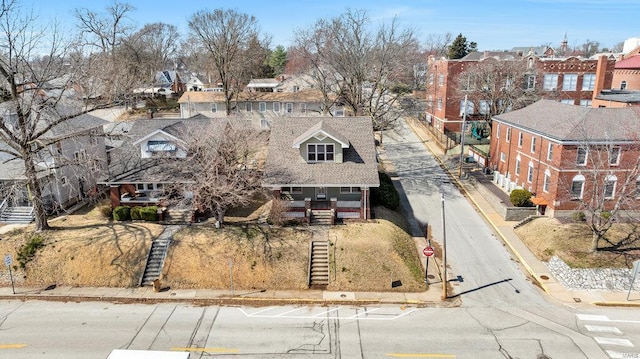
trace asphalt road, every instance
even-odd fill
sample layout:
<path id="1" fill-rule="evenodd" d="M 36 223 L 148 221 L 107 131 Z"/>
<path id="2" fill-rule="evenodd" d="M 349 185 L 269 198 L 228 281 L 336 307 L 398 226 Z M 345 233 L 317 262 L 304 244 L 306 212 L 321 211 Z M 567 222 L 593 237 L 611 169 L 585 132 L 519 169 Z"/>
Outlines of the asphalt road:
<path id="1" fill-rule="evenodd" d="M 531 283 L 487 223 L 453 183 L 453 179 L 441 168 L 436 160 L 415 135 L 404 123 L 400 123 L 394 131 L 387 132 L 384 137 L 384 156 L 395 165 L 397 176 L 396 186 L 402 194 L 403 205 L 408 209 L 408 217 L 413 219 L 414 236 L 423 236 L 426 223 L 431 224 L 435 241 L 443 247 L 445 237 L 449 280 L 453 287 L 453 292 L 449 296 L 461 297 L 465 306 L 484 305 L 500 307 L 505 305 L 523 307 L 548 305 L 538 288 Z M 443 233 L 443 201 L 445 230 Z"/>
<path id="2" fill-rule="evenodd" d="M 599 308 L 576 311 L 549 307 L 548 311 L 536 314 L 517 308 L 474 307 L 458 308 L 416 308 L 400 306 L 354 307 L 320 307 L 298 306 L 266 307 L 199 307 L 183 304 L 116 304 L 96 302 L 70 303 L 31 301 L 5 301 L 0 304 L 0 358 L 103 359 L 114 349 L 190 351 L 193 358 L 226 357 L 259 358 L 464 358 L 485 359 L 508 358 L 638 358 L 640 312 L 632 310 Z"/>

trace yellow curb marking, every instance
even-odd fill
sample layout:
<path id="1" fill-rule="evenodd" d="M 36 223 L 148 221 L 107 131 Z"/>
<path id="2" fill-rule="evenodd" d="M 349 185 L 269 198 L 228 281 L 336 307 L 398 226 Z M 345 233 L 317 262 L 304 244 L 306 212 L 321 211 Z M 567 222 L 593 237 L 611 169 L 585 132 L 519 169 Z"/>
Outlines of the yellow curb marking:
<path id="1" fill-rule="evenodd" d="M 452 354 L 403 354 L 393 353 L 389 353 L 385 355 L 387 356 L 394 357 L 398 357 L 419 358 L 456 358 L 456 356 Z"/>
<path id="2" fill-rule="evenodd" d="M 22 348 L 28 346 L 25 344 L 3 344 L 5 345 L 0 344 L 0 349 L 15 349 Z"/>
<path id="3" fill-rule="evenodd" d="M 224 353 L 238 353 L 239 351 L 238 349 L 220 348 L 172 348 L 169 350 L 174 351 L 179 351 L 200 352 L 205 352 Z"/>

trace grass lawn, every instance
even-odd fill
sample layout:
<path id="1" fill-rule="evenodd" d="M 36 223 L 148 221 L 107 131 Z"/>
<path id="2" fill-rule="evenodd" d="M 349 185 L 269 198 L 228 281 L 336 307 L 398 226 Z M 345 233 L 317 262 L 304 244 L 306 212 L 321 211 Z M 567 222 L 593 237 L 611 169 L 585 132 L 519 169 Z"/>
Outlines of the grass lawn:
<path id="1" fill-rule="evenodd" d="M 594 253 L 590 251 L 592 236 L 586 222 L 575 222 L 564 223 L 556 219 L 543 217 L 534 220 L 516 229 L 516 233 L 540 260 L 547 261 L 555 254 L 562 259 L 570 266 L 576 268 L 630 268 L 634 260 L 640 259 L 640 229 L 637 224 L 617 223 L 613 225 L 599 245 L 600 250 Z"/>

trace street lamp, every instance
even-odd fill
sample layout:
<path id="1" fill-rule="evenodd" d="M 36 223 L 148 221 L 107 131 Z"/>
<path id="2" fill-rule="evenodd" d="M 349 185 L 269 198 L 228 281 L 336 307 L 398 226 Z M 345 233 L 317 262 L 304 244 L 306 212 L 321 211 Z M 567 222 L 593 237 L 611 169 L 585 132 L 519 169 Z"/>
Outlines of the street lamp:
<path id="1" fill-rule="evenodd" d="M 442 219 L 443 243 L 443 287 L 442 300 L 446 300 L 448 295 L 447 294 L 447 287 L 448 283 L 447 276 L 447 266 L 446 243 L 446 236 L 445 213 L 445 204 L 444 195 L 445 194 L 441 193 Z"/>

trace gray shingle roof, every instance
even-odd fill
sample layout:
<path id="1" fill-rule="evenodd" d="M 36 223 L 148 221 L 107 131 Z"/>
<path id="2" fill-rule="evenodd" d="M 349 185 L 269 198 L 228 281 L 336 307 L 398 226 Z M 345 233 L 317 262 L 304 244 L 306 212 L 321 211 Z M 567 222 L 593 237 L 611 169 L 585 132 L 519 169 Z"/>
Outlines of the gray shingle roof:
<path id="1" fill-rule="evenodd" d="M 357 117 L 331 118 L 323 117 L 321 118 L 278 118 L 274 120 L 271 130 L 268 153 L 265 165 L 265 175 L 263 179 L 263 185 L 267 187 L 276 185 L 309 186 L 366 186 L 375 187 L 379 186 L 376 155 L 374 141 L 372 121 L 370 117 Z M 294 142 L 303 134 L 318 125 L 341 137 L 351 145 L 343 150 L 343 163 L 326 162 L 314 163 L 307 163 L 300 155 L 300 150 L 293 147 Z"/>
<path id="2" fill-rule="evenodd" d="M 156 131 L 160 130 L 186 141 L 189 134 L 197 134 L 203 130 L 210 131 L 210 126 L 214 126 L 211 132 L 216 133 L 222 133 L 223 127 L 229 122 L 225 119 L 191 118 L 189 119 L 141 119 L 133 122 L 121 147 L 114 149 L 111 153 L 111 163 L 108 176 L 101 183 L 114 184 L 148 182 L 170 183 L 183 181 L 185 176 L 181 171 L 185 166 L 175 166 L 175 161 L 184 161 L 184 159 L 162 158 L 141 158 L 140 145 L 133 144 L 138 140 Z"/>
<path id="3" fill-rule="evenodd" d="M 497 121 L 507 123 L 529 131 L 550 137 L 559 141 L 619 142 L 640 140 L 640 107 L 614 108 L 594 108 L 565 104 L 550 100 L 540 100 L 527 107 L 492 117 Z"/>

